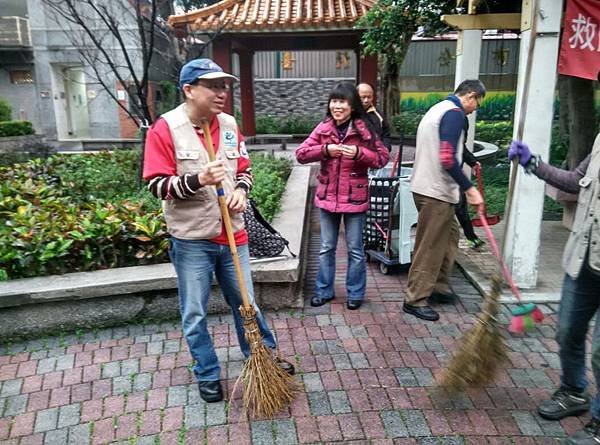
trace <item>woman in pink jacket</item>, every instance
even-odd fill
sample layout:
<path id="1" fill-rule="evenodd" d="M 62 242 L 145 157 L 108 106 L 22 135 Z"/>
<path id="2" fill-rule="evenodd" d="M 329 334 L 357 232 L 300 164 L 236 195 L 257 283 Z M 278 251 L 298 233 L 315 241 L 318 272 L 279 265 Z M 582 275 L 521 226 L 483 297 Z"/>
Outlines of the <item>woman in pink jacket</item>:
<path id="1" fill-rule="evenodd" d="M 345 234 L 348 256 L 348 267 L 346 280 L 347 296 L 347 308 L 354 310 L 360 307 L 364 299 L 366 283 L 366 264 L 362 236 L 367 210 L 369 206 L 368 181 L 368 168 L 378 169 L 386 165 L 389 159 L 389 152 L 376 135 L 364 113 L 357 91 L 351 83 L 345 82 L 335 86 L 329 96 L 326 117 L 296 150 L 296 157 L 301 164 L 320 162 L 315 200 L 315 204 L 320 210 L 321 244 L 319 256 L 319 268 L 315 294 L 311 300 L 311 306 L 320 306 L 334 299 L 335 263 L 335 256 L 340 224 L 344 220 Z"/>

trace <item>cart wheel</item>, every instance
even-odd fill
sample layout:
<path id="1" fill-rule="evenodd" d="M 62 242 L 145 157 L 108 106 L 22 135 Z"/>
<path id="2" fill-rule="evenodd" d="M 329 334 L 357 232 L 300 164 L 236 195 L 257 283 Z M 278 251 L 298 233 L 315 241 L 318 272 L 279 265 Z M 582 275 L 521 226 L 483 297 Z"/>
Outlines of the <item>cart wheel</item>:
<path id="1" fill-rule="evenodd" d="M 387 265 L 381 261 L 379 264 L 379 269 L 381 273 L 385 275 L 389 274 L 389 270 L 390 272 L 388 265 Z"/>

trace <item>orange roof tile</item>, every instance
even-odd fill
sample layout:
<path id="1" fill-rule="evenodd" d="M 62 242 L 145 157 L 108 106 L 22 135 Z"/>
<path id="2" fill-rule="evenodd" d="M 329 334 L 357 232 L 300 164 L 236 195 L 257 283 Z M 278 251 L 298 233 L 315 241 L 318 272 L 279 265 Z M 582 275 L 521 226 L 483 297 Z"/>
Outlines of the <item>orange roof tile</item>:
<path id="1" fill-rule="evenodd" d="M 184 14 L 169 16 L 169 23 L 177 28 L 188 24 L 193 31 L 214 31 L 223 26 L 223 31 L 267 31 L 330 28 L 345 29 L 352 28 L 357 20 L 361 17 L 375 4 L 377 0 L 223 0 L 211 6 Z"/>

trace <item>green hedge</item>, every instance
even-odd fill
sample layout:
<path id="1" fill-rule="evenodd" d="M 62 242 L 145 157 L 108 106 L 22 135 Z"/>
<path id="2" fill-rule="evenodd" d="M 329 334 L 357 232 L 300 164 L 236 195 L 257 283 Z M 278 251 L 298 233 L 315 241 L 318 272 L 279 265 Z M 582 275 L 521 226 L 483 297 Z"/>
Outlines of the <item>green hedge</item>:
<path id="1" fill-rule="evenodd" d="M 0 137 L 8 137 L 15 136 L 30 135 L 35 133 L 31 122 L 22 120 L 17 120 L 13 121 L 4 121 L 0 122 Z"/>
<path id="2" fill-rule="evenodd" d="M 392 116 L 390 120 L 390 124 L 392 128 L 394 134 L 398 134 L 406 136 L 415 136 L 417 132 L 417 128 L 424 113 L 420 113 L 404 111 L 399 115 Z"/>
<path id="3" fill-rule="evenodd" d="M 300 115 L 288 116 L 281 118 L 270 115 L 258 115 L 256 118 L 256 130 L 257 134 L 309 134 L 324 117 L 316 115 L 314 116 Z M 241 122 L 241 116 L 238 116 L 238 122 Z"/>
<path id="4" fill-rule="evenodd" d="M 512 122 L 508 121 L 499 121 L 495 122 L 481 121 L 477 121 L 476 126 L 475 139 L 497 145 L 501 149 L 507 149 L 512 139 L 513 129 Z"/>
<path id="5" fill-rule="evenodd" d="M 79 155 L 56 155 L 46 159 L 38 159 L 0 169 L 0 217 L 4 223 L 0 225 L 0 279 L 10 279 L 156 263 L 167 261 L 168 240 L 160 203 L 145 190 L 137 191 L 135 185 L 139 153 L 134 151 L 116 151 Z M 256 184 L 252 195 L 267 218 L 271 218 L 278 209 L 280 197 L 285 188 L 285 180 L 291 169 L 289 161 L 253 156 L 253 168 Z"/>
<path id="6" fill-rule="evenodd" d="M 0 122 L 3 121 L 10 121 L 12 118 L 12 108 L 11 106 L 6 99 L 0 97 Z"/>

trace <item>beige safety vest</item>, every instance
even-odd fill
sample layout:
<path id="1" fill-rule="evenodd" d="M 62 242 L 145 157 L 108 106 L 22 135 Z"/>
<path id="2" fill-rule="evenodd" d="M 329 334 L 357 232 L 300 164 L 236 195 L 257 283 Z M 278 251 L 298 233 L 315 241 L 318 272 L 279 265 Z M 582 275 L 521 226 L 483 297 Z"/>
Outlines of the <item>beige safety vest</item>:
<path id="1" fill-rule="evenodd" d="M 215 186 L 203 186 L 191 198 L 183 200 L 177 199 L 163 200 L 163 209 L 169 233 L 176 238 L 199 240 L 207 240 L 217 237 L 222 232 L 222 220 Z M 197 174 L 209 160 L 208 153 L 189 119 L 185 109 L 185 103 L 162 115 L 169 127 L 174 146 L 178 176 L 188 173 Z M 219 145 L 216 158 L 225 162 L 226 177 L 222 184 L 226 196 L 232 193 L 236 185 L 237 162 L 240 155 L 238 149 L 238 128 L 235 118 L 225 113 L 217 114 L 220 132 Z M 238 213 L 231 213 L 232 224 L 235 232 L 244 228 L 243 216 Z"/>
<path id="2" fill-rule="evenodd" d="M 577 278 L 584 263 L 586 253 L 589 247 L 588 260 L 590 268 L 594 271 L 600 273 L 600 170 L 600 133 L 595 140 L 592 152 L 592 156 L 585 175 L 579 182 L 580 188 L 576 213 L 572 230 L 563 255 L 563 267 L 570 277 Z"/>
<path id="3" fill-rule="evenodd" d="M 451 100 L 444 100 L 430 108 L 421 120 L 417 132 L 415 158 L 411 181 L 411 191 L 426 196 L 454 204 L 458 203 L 460 194 L 460 187 L 442 166 L 440 159 L 440 143 L 439 130 L 441 119 L 447 111 L 458 107 Z M 464 135 L 464 130 L 457 143 L 456 155 L 459 163 L 462 163 L 462 151 Z"/>

